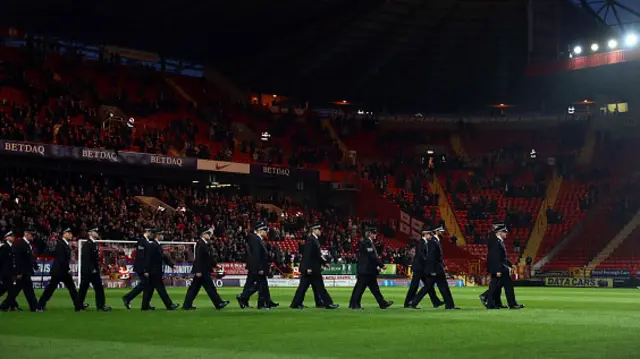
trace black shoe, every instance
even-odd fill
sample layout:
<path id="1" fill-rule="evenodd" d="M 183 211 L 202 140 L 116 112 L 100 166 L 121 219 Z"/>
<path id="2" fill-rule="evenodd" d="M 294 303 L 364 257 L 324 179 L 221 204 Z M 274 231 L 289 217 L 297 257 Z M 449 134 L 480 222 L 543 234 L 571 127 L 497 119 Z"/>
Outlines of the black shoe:
<path id="1" fill-rule="evenodd" d="M 303 305 L 292 306 L 294 305 L 290 306 L 290 309 L 302 310 L 305 309 L 305 306 Z"/>
<path id="2" fill-rule="evenodd" d="M 393 305 L 393 301 L 387 301 L 381 305 L 380 308 L 382 309 L 386 309 L 392 306 Z"/>
<path id="3" fill-rule="evenodd" d="M 444 303 L 446 302 L 442 302 L 442 301 L 433 305 L 434 308 L 438 308 L 446 304 Z"/>
<path id="4" fill-rule="evenodd" d="M 216 309 L 220 310 L 224 308 L 230 304 L 231 303 L 227 300 L 220 302 L 220 304 L 216 306 Z"/>
<path id="5" fill-rule="evenodd" d="M 518 305 L 510 306 L 509 309 L 524 309 L 525 307 L 525 306 L 521 304 L 516 304 Z"/>
<path id="6" fill-rule="evenodd" d="M 87 309 L 89 306 L 89 304 L 83 303 L 83 305 L 82 305 L 84 309 Z"/>
<path id="7" fill-rule="evenodd" d="M 267 311 L 272 309 L 272 307 L 266 306 L 260 306 L 259 305 L 258 310 L 265 310 Z"/>
<path id="8" fill-rule="evenodd" d="M 86 309 L 82 308 L 77 308 L 76 307 L 75 312 L 86 312 Z"/>
<path id="9" fill-rule="evenodd" d="M 185 311 L 195 311 L 197 308 L 193 306 L 189 307 L 182 307 L 181 309 Z"/>
<path id="10" fill-rule="evenodd" d="M 364 308 L 360 306 L 356 306 L 358 307 L 349 307 L 349 309 L 356 310 L 364 310 Z"/>
<path id="11" fill-rule="evenodd" d="M 337 304 L 331 304 L 326 306 L 325 305 L 325 309 L 334 310 L 334 309 L 338 309 L 339 307 L 339 305 Z"/>
<path id="12" fill-rule="evenodd" d="M 410 304 L 406 307 L 405 308 L 418 310 L 422 309 L 421 307 L 416 304 Z"/>
<path id="13" fill-rule="evenodd" d="M 177 304 L 172 304 L 166 309 L 169 311 L 174 311 L 178 309 L 180 307 L 179 304 L 175 303 Z"/>
<path id="14" fill-rule="evenodd" d="M 497 306 L 492 306 L 494 307 L 488 306 L 487 309 L 490 310 L 498 310 L 502 309 L 501 307 Z"/>
<path id="15" fill-rule="evenodd" d="M 271 301 L 268 306 L 272 308 L 280 307 L 279 306 L 280 304 L 275 302 Z"/>
<path id="16" fill-rule="evenodd" d="M 130 310 L 131 309 L 131 305 L 130 300 L 126 299 L 128 298 L 123 297 L 122 300 L 124 305 L 127 310 Z"/>
<path id="17" fill-rule="evenodd" d="M 479 297 L 481 301 L 481 302 L 485 308 L 489 309 L 489 305 L 488 301 L 486 297 L 482 295 L 480 295 Z"/>
<path id="18" fill-rule="evenodd" d="M 245 309 L 250 307 L 249 306 L 248 302 L 239 295 L 235 297 L 236 298 L 241 309 Z"/>
<path id="19" fill-rule="evenodd" d="M 510 308 L 508 306 L 500 305 L 496 306 L 499 307 L 501 309 L 505 309 Z"/>
<path id="20" fill-rule="evenodd" d="M 155 311 L 156 309 L 157 308 L 151 306 L 147 308 L 143 308 L 140 310 L 145 311 Z"/>
<path id="21" fill-rule="evenodd" d="M 47 311 L 46 306 L 40 306 L 40 310 L 43 312 L 46 312 Z"/>
<path id="22" fill-rule="evenodd" d="M 105 306 L 103 307 L 98 309 L 98 311 L 107 312 L 109 312 L 113 309 L 109 306 Z"/>
<path id="23" fill-rule="evenodd" d="M 444 308 L 447 310 L 458 310 L 462 309 L 458 307 L 453 306 L 455 307 L 450 307 Z"/>

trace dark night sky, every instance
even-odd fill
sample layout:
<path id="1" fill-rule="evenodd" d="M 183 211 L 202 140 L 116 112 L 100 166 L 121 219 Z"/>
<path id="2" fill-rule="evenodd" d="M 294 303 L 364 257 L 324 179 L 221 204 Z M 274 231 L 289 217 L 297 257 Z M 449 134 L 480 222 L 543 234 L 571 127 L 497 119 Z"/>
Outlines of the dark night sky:
<path id="1" fill-rule="evenodd" d="M 627 23 L 627 28 L 632 28 L 637 30 L 640 29 L 640 18 L 619 7 L 616 7 L 620 19 L 623 23 Z M 640 13 L 640 0 L 617 0 L 617 2 L 630 8 Z M 610 10 L 608 15 L 605 21 L 610 25 L 617 26 L 617 21 L 612 10 Z M 594 10 L 597 11 L 603 6 L 604 2 L 603 0 L 588 0 Z M 604 9 L 600 14 L 602 17 L 605 13 Z M 572 0 L 576 3 L 580 3 L 580 0 Z M 631 24 L 636 21 L 638 23 Z"/>

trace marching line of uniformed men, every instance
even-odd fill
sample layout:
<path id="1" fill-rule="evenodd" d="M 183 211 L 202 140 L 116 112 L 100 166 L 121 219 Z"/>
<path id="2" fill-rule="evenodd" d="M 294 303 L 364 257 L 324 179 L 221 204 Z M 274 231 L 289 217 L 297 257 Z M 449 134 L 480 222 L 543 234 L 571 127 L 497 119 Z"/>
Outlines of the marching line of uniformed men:
<path id="1" fill-rule="evenodd" d="M 73 236 L 71 229 L 66 229 L 57 243 L 54 251 L 46 253 L 54 256 L 50 280 L 39 301 L 36 299 L 31 278 L 37 265 L 33 245 L 33 233 L 27 229 L 22 240 L 14 246 L 15 235 L 11 231 L 4 235 L 4 243 L 0 243 L 0 297 L 6 292 L 8 297 L 0 304 L 0 311 L 20 310 L 16 300 L 20 292 L 24 293 L 31 311 L 45 311 L 47 303 L 60 283 L 64 284 L 69 293 L 76 311 L 85 311 L 88 306 L 84 302 L 89 285 L 93 286 L 96 299 L 96 308 L 100 311 L 110 311 L 112 307 L 106 306 L 103 286 L 100 275 L 99 247 L 95 241 L 100 239 L 97 228 L 88 231 L 88 238 L 81 251 L 81 279 L 79 291 L 75 287 L 70 267 Z M 444 305 L 449 310 L 459 309 L 454 303 L 447 281 L 446 267 L 438 233 L 444 232 L 444 228 L 436 227 L 422 231 L 422 238 L 417 244 L 412 265 L 413 275 L 404 303 L 405 308 L 420 309 L 419 304 L 427 293 L 434 308 Z M 158 293 L 167 310 L 176 310 L 180 306 L 171 301 L 164 285 L 162 277 L 163 264 L 174 267 L 170 259 L 164 254 L 160 243 L 163 239 L 163 232 L 148 227 L 137 244 L 134 270 L 139 278 L 138 285 L 122 298 L 125 307 L 130 310 L 132 299 L 143 293 L 142 311 L 156 310 L 150 304 L 154 291 Z M 253 294 L 258 293 L 258 310 L 269 310 L 280 305 L 271 300 L 267 277 L 270 269 L 270 260 L 265 241 L 269 229 L 265 223 L 259 222 L 253 225 L 254 232 L 247 237 L 248 256 L 247 261 L 248 274 L 242 293 L 236 297 L 241 309 L 250 308 L 249 299 Z M 508 232 L 504 223 L 494 224 L 495 239 L 489 241 L 487 267 L 492 279 L 488 290 L 480 296 L 483 305 L 489 309 L 511 308 L 518 309 L 525 307 L 516 302 L 510 274 L 512 263 L 507 259 L 504 241 Z M 337 309 L 324 285 L 321 269 L 328 264 L 322 255 L 320 241 L 321 225 L 313 225 L 306 239 L 301 266 L 300 282 L 290 306 L 293 309 L 305 309 L 303 302 L 308 288 L 312 286 L 316 308 Z M 362 310 L 361 300 L 366 287 L 370 290 L 382 310 L 390 307 L 394 302 L 385 300 L 380 291 L 377 278 L 385 266 L 379 259 L 374 240 L 377 235 L 377 228 L 365 229 L 365 237 L 359 242 L 357 280 L 350 299 L 349 309 Z M 212 273 L 217 264 L 209 246 L 213 230 L 207 229 L 202 232 L 195 250 L 195 257 L 191 272 L 194 276 L 186 294 L 182 310 L 195 310 L 193 302 L 202 287 L 216 309 L 222 309 L 230 303 L 221 299 L 213 282 Z M 502 305 L 500 297 L 503 287 L 507 298 L 508 308 Z M 439 300 L 433 285 L 438 287 L 443 299 Z M 424 286 L 418 291 L 420 281 Z"/>

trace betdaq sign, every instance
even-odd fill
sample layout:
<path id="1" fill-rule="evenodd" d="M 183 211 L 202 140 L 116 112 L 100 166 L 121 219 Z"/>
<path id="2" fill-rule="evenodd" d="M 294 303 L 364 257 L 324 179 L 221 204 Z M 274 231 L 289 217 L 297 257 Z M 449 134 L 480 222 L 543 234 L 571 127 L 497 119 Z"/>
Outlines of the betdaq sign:
<path id="1" fill-rule="evenodd" d="M 4 152 L 22 154 L 30 154 L 44 156 L 48 156 L 47 149 L 48 146 L 36 144 L 31 144 L 27 143 L 17 142 L 2 141 L 2 151 Z"/>
<path id="2" fill-rule="evenodd" d="M 43 157 L 78 160 L 86 160 L 100 162 L 120 163 L 124 164 L 150 166 L 172 168 L 197 169 L 197 159 L 184 157 L 176 157 L 143 153 L 117 151 L 106 149 L 96 149 L 45 144 L 30 143 L 15 141 L 0 140 L 0 154 L 35 155 Z"/>
<path id="3" fill-rule="evenodd" d="M 252 176 L 263 177 L 290 179 L 298 181 L 304 180 L 317 181 L 319 180 L 319 172 L 312 170 L 305 170 L 286 167 L 282 167 L 258 165 L 250 165 L 250 173 Z"/>

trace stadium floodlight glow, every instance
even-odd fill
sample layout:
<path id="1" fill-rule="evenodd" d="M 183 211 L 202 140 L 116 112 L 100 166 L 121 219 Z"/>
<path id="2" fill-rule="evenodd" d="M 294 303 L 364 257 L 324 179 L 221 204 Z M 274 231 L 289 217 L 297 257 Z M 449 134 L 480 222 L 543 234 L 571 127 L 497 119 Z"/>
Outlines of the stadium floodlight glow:
<path id="1" fill-rule="evenodd" d="M 582 52 L 582 47 L 580 46 L 575 46 L 573 50 L 573 53 L 577 55 L 580 55 Z"/>
<path id="2" fill-rule="evenodd" d="M 594 44 L 591 44 L 590 49 L 595 52 L 596 51 L 598 51 L 599 47 L 600 46 L 596 43 L 592 43 Z"/>
<path id="3" fill-rule="evenodd" d="M 615 39 L 610 39 L 607 44 L 608 48 L 611 49 L 616 49 L 618 45 L 618 41 Z"/>
<path id="4" fill-rule="evenodd" d="M 638 37 L 637 35 L 632 33 L 633 34 L 628 34 L 625 38 L 625 46 L 630 47 L 636 46 L 638 42 Z"/>

